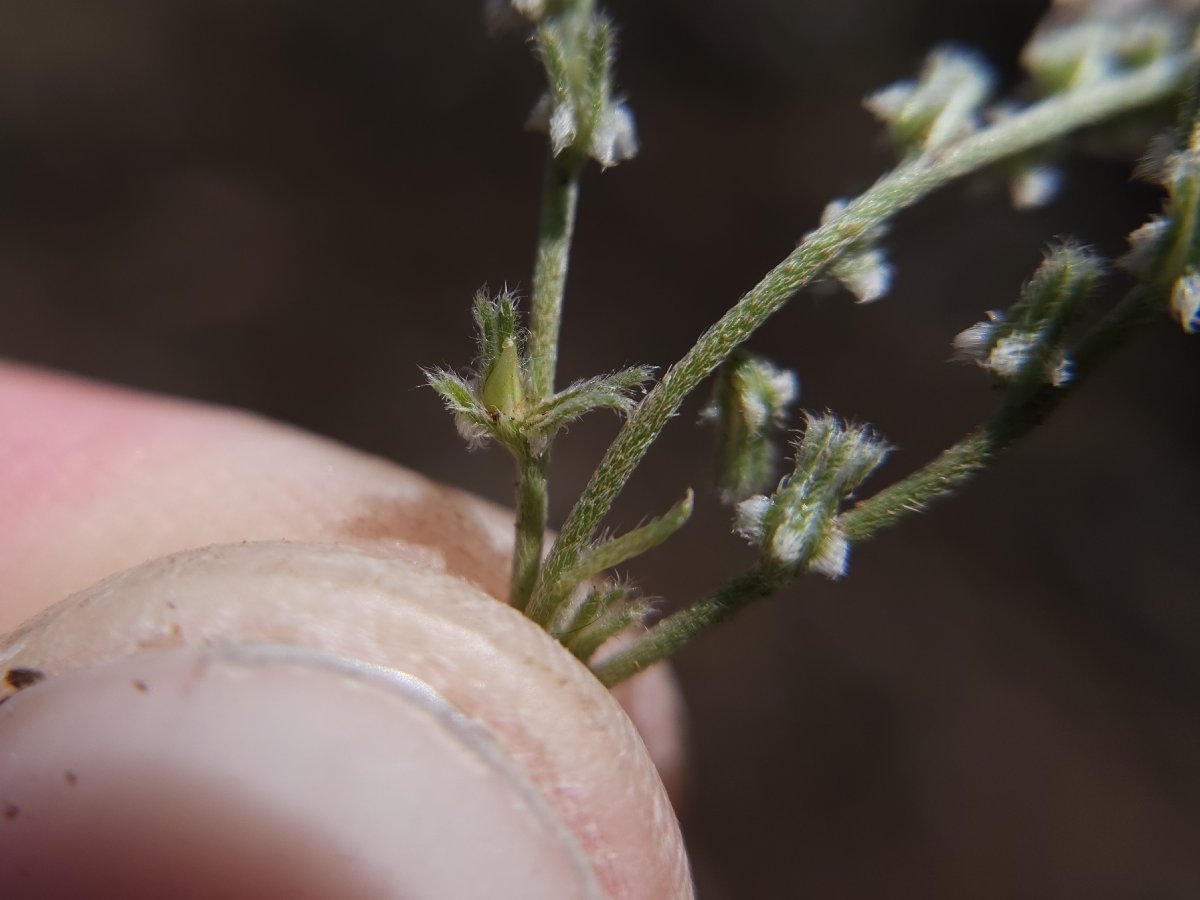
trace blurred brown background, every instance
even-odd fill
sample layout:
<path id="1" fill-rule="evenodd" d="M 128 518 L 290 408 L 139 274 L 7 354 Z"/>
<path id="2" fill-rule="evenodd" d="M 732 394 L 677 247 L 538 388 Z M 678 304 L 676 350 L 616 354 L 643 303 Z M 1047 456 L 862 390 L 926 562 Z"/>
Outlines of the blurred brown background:
<path id="1" fill-rule="evenodd" d="M 249 408 L 341 439 L 507 503 L 510 464 L 500 452 L 466 454 L 417 367 L 470 361 L 469 298 L 481 284 L 528 286 L 543 148 L 521 125 L 539 90 L 539 71 L 518 38 L 487 39 L 476 0 L 0 0 L 0 354 L 119 382 Z M 1200 896 L 1200 605 L 1197 586 L 1200 346 L 1165 320 L 963 496 L 853 552 L 850 578 L 836 585 L 811 578 L 688 648 L 677 663 L 694 715 L 694 792 L 683 816 L 702 898 L 1191 898 Z M 1043 2 L 919 0 L 614 0 L 606 4 L 623 28 L 619 80 L 639 118 L 643 152 L 635 162 L 586 178 L 564 337 L 563 380 L 638 362 L 665 365 L 811 227 L 828 199 L 862 189 L 891 162 L 859 98 L 915 70 L 929 45 L 950 39 L 981 47 L 1011 86 L 1017 53 Z M 1074 166 L 1061 201 L 1041 212 L 1014 214 L 999 190 L 960 185 L 901 217 L 889 244 L 900 273 L 891 297 L 865 308 L 843 295 L 802 298 L 774 319 L 752 346 L 800 372 L 803 405 L 873 422 L 899 448 L 884 477 L 907 472 L 986 415 L 994 400 L 981 372 L 947 364 L 950 338 L 988 309 L 1008 305 L 1052 235 L 1075 234 L 1111 253 L 1159 201 L 1119 163 L 1085 159 Z M 747 562 L 724 513 L 708 494 L 685 536 L 645 559 L 634 573 L 646 591 L 682 603 Z M 709 480 L 709 436 L 694 427 L 697 397 L 654 451 L 611 520 L 626 527 Z M 600 417 L 573 429 L 556 454 L 554 519 L 560 520 L 615 424 Z"/>

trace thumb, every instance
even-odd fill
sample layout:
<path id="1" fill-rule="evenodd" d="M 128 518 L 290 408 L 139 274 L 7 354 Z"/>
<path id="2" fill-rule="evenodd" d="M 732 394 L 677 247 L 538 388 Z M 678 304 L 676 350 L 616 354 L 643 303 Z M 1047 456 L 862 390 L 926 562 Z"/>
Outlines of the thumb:
<path id="1" fill-rule="evenodd" d="M 52 608 L 0 642 L 0 668 L 19 684 L 45 679 L 7 697 L 0 711 L 0 871 L 6 897 L 454 897 L 671 898 L 691 896 L 677 825 L 656 774 L 630 722 L 593 677 L 535 625 L 457 577 L 375 550 L 313 544 L 251 543 L 180 553 L 118 575 Z"/>
<path id="2" fill-rule="evenodd" d="M 385 549 L 389 554 L 462 577 L 495 598 L 506 595 L 513 539 L 512 514 L 397 466 L 319 437 L 247 414 L 103 385 L 0 360 L 0 601 L 0 633 L 105 576 L 184 548 L 247 541 L 281 540 L 351 544 Z M 614 693 L 635 722 L 672 795 L 678 798 L 685 781 L 684 713 L 669 667 L 660 664 L 619 686 Z"/>
<path id="3" fill-rule="evenodd" d="M 0 722 L 0 752 L 8 759 L 0 783 L 5 801 L 0 876 L 11 898 L 146 897 L 222 898 L 343 897 L 592 897 L 599 896 L 596 879 L 581 850 L 523 776 L 466 718 L 422 683 L 398 674 L 385 676 L 324 655 L 273 648 L 174 651 L 128 659 L 57 679 L 10 704 Z"/>

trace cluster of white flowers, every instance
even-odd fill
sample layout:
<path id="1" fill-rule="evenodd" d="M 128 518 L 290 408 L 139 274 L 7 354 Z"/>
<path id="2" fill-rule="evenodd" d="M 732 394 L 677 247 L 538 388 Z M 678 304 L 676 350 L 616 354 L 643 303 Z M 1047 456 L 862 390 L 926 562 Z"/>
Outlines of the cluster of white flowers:
<path id="1" fill-rule="evenodd" d="M 974 131 L 979 126 L 981 108 L 991 92 L 994 78 L 989 68 L 978 54 L 958 47 L 942 47 L 930 54 L 918 79 L 896 83 L 866 98 L 864 105 L 888 126 L 894 140 L 907 151 L 916 153 L 933 150 Z"/>
<path id="2" fill-rule="evenodd" d="M 953 339 L 954 359 L 961 361 L 972 362 L 996 375 L 1003 380 L 1011 380 L 1024 374 L 1031 365 L 1038 366 L 1037 379 L 1059 388 L 1069 382 L 1071 377 L 1071 365 L 1061 348 L 1046 356 L 1041 351 L 1041 337 L 1036 331 L 1014 330 L 1005 333 L 1003 312 L 987 311 L 987 321 L 978 323 L 960 333 Z"/>
<path id="3" fill-rule="evenodd" d="M 1176 4 L 1177 8 L 1151 8 L 1147 3 L 1123 1 L 1083 4 L 1061 2 L 1056 13 L 1049 16 L 1027 44 L 1022 55 L 1022 64 L 1044 90 L 1054 92 L 1072 89 L 1096 83 L 1122 71 L 1137 67 L 1178 49 L 1185 43 L 1189 28 L 1180 26 L 1195 18 L 1195 3 Z"/>
<path id="4" fill-rule="evenodd" d="M 548 89 L 537 101 L 527 121 L 527 128 L 547 132 L 554 155 L 575 151 L 607 168 L 636 156 L 638 145 L 633 115 L 627 104 L 612 94 L 613 28 L 607 18 L 595 12 L 554 11 L 545 0 L 487 0 L 484 14 L 493 28 L 535 26 L 533 40 L 547 73 Z"/>
<path id="5" fill-rule="evenodd" d="M 955 359 L 975 363 L 1005 381 L 1030 379 L 1060 387 L 1071 379 L 1071 367 L 1064 350 L 1064 332 L 1079 313 L 1084 302 L 1102 274 L 1103 268 L 1100 258 L 1084 248 L 1068 245 L 1051 251 L 1022 291 L 1020 299 L 1007 313 L 988 311 L 986 321 L 977 323 L 957 335 L 953 342 Z"/>
<path id="6" fill-rule="evenodd" d="M 867 428 L 846 426 L 831 415 L 810 415 L 803 435 L 795 447 L 795 468 L 791 475 L 783 479 L 773 496 L 755 495 L 737 505 L 736 532 L 760 548 L 766 560 L 791 572 L 806 569 L 837 579 L 845 573 L 849 545 L 836 520 L 840 506 L 883 460 L 891 448 Z"/>
<path id="7" fill-rule="evenodd" d="M 639 150 L 633 114 L 626 102 L 609 100 L 597 113 L 589 131 L 585 152 L 604 169 L 634 157 Z M 549 134 L 552 151 L 557 155 L 576 145 L 584 124 L 576 105 L 564 99 L 556 99 L 552 93 L 547 92 L 537 102 L 527 122 L 527 128 Z"/>
<path id="8" fill-rule="evenodd" d="M 1191 148 L 1170 155 L 1161 163 L 1162 181 L 1169 194 L 1164 215 L 1154 217 L 1130 235 L 1130 250 L 1121 260 L 1122 266 L 1138 275 L 1169 285 L 1169 310 L 1187 333 L 1200 331 L 1200 222 L 1196 221 L 1200 213 L 1200 149 Z M 1190 144 L 1200 144 L 1200 135 L 1192 134 Z"/>

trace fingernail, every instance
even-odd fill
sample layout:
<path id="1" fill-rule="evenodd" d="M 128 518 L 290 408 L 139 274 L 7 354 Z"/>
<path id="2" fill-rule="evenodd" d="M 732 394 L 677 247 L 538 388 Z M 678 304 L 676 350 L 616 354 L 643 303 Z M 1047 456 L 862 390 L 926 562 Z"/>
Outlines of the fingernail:
<path id="1" fill-rule="evenodd" d="M 9 697 L 0 707 L 0 878 L 6 900 L 91 897 L 262 898 L 305 896 L 351 898 L 596 898 L 602 896 L 586 854 L 526 777 L 480 727 L 426 683 L 404 674 L 292 646 L 227 646 L 140 654 L 53 677 Z"/>
<path id="2" fill-rule="evenodd" d="M 409 673 L 429 685 L 482 729 L 516 765 L 586 853 L 605 896 L 625 900 L 661 900 L 692 897 L 691 881 L 678 823 L 641 738 L 608 691 L 556 641 L 520 613 L 448 573 L 374 551 L 337 545 L 267 542 L 198 548 L 161 558 L 92 586 L 0 639 L 0 675 L 15 669 L 39 669 L 53 680 L 68 673 L 144 652 L 231 645 L 284 645 Z"/>

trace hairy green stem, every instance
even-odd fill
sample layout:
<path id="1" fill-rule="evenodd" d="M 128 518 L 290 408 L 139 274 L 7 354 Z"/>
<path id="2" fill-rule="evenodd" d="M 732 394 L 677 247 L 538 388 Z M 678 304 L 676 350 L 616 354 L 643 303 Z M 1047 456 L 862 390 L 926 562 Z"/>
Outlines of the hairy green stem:
<path id="1" fill-rule="evenodd" d="M 518 465 L 516 517 L 517 522 L 513 558 L 510 602 L 522 609 L 536 582 L 542 555 L 548 503 L 547 482 L 547 454 L 535 455 L 527 450 Z"/>
<path id="2" fill-rule="evenodd" d="M 954 490 L 987 465 L 993 455 L 1018 440 L 1044 419 L 1070 392 L 1128 340 L 1133 332 L 1161 309 L 1163 295 L 1162 287 L 1144 284 L 1136 287 L 1086 336 L 1075 357 L 1074 376 L 1067 386 L 1037 385 L 1010 396 L 994 417 L 920 470 L 857 505 L 839 518 L 840 527 L 851 542 L 861 541 L 925 508 L 929 502 Z M 709 596 L 655 624 L 620 651 L 592 668 L 599 679 L 609 688 L 674 653 L 704 628 L 726 619 L 751 602 L 769 595 L 789 579 L 785 572 L 760 565 L 730 580 Z"/>
<path id="3" fill-rule="evenodd" d="M 791 297 L 820 274 L 863 235 L 944 184 L 1003 159 L 1048 142 L 1078 128 L 1159 101 L 1177 89 L 1194 61 L 1192 52 L 1170 56 L 1130 73 L 1046 99 L 969 137 L 906 162 L 850 203 L 840 215 L 818 228 L 703 335 L 635 409 L 608 450 L 565 523 L 545 563 L 538 588 L 526 611 L 536 622 L 550 621 L 555 613 L 547 599 L 561 593 L 560 581 L 571 569 L 642 457 L 688 394 Z"/>
<path id="4" fill-rule="evenodd" d="M 554 395 L 562 310 L 578 201 L 579 179 L 585 159 L 575 148 L 549 155 L 545 170 L 537 250 L 533 278 L 528 340 L 526 349 L 528 397 L 533 406 Z M 550 451 L 533 454 L 528 451 L 518 464 L 516 532 L 509 601 L 523 611 L 528 606 L 539 577 L 548 511 L 547 483 Z M 573 46 L 578 43 L 580 34 L 594 14 L 594 0 L 550 0 L 545 14 L 566 24 L 566 37 Z"/>
<path id="5" fill-rule="evenodd" d="M 538 244 L 534 271 L 527 351 L 529 387 L 537 402 L 553 394 L 558 352 L 558 344 L 564 293 L 575 221 L 581 161 L 569 152 L 548 160 L 545 173 Z"/>
<path id="6" fill-rule="evenodd" d="M 1071 381 L 1059 388 L 1043 383 L 1011 394 L 993 417 L 962 440 L 948 448 L 932 461 L 907 477 L 859 503 L 839 518 L 839 523 L 847 539 L 854 543 L 868 538 L 914 513 L 924 510 L 928 503 L 953 491 L 986 466 L 994 455 L 1027 434 L 1073 391 L 1162 307 L 1164 287 L 1143 283 L 1130 290 L 1126 296 L 1083 340 L 1073 358 Z"/>
<path id="7" fill-rule="evenodd" d="M 786 578 L 780 571 L 760 565 L 737 576 L 708 596 L 694 604 L 661 620 L 620 651 L 592 666 L 593 671 L 604 685 L 611 687 L 672 654 L 699 632 L 730 617 L 751 602 L 770 595 Z"/>
<path id="8" fill-rule="evenodd" d="M 577 205 L 580 162 L 572 153 L 549 158 L 546 168 L 538 245 L 535 264 L 527 349 L 529 400 L 537 404 L 553 394 L 563 302 Z M 534 454 L 527 452 L 518 464 L 517 506 L 515 526 L 515 545 L 510 586 L 510 603 L 522 610 L 526 608 L 538 579 L 548 512 L 547 488 L 549 452 Z"/>

